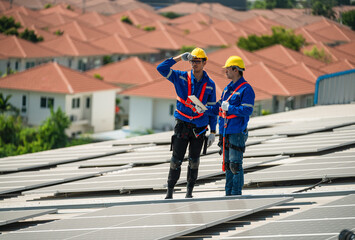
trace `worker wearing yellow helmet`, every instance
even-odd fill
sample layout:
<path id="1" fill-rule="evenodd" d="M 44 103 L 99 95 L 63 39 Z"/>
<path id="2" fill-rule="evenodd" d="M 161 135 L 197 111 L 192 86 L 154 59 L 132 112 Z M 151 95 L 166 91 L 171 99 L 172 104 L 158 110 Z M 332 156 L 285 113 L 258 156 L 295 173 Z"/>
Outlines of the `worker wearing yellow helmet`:
<path id="1" fill-rule="evenodd" d="M 223 154 L 223 163 L 222 168 L 226 175 L 225 192 L 227 196 L 232 195 L 241 195 L 244 183 L 243 160 L 243 154 L 245 150 L 245 143 L 248 137 L 248 132 L 247 127 L 249 119 L 253 111 L 255 96 L 253 89 L 249 83 L 244 79 L 243 74 L 245 70 L 244 62 L 240 56 L 230 56 L 226 61 L 224 66 L 226 77 L 232 81 L 225 87 L 220 100 L 216 104 L 215 106 L 208 106 L 206 111 L 201 111 L 208 115 L 219 115 L 219 145 Z"/>
<path id="2" fill-rule="evenodd" d="M 204 70 L 208 58 L 204 50 L 200 48 L 196 48 L 191 52 L 186 52 L 175 57 L 167 59 L 158 65 L 157 68 L 161 75 L 165 77 L 174 84 L 177 95 L 176 109 L 174 115 L 176 122 L 172 139 L 172 148 L 173 152 L 170 162 L 169 174 L 167 183 L 168 187 L 165 199 L 173 199 L 173 191 L 176 184 L 180 177 L 182 163 L 184 159 L 188 146 L 189 148 L 187 174 L 187 185 L 186 198 L 192 198 L 192 192 L 198 176 L 198 171 L 200 160 L 200 154 L 203 146 L 205 146 L 204 150 L 214 142 L 217 120 L 217 116 L 208 116 L 200 112 L 205 105 L 214 105 L 216 102 L 216 87 L 213 81 Z M 171 69 L 172 66 L 181 60 L 188 61 L 191 65 L 192 70 L 188 71 L 182 71 Z M 209 124 L 210 129 L 210 133 L 207 138 L 206 133 Z"/>

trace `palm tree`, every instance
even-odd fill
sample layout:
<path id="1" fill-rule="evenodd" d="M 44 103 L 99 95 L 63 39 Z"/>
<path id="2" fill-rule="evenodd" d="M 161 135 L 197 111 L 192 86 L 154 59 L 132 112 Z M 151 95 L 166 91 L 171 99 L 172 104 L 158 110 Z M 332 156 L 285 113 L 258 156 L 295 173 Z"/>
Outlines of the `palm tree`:
<path id="1" fill-rule="evenodd" d="M 2 114 L 6 112 L 12 112 L 18 115 L 19 111 L 17 108 L 12 105 L 9 101 L 12 96 L 13 95 L 9 95 L 6 97 L 5 98 L 1 92 L 0 94 L 0 114 Z"/>

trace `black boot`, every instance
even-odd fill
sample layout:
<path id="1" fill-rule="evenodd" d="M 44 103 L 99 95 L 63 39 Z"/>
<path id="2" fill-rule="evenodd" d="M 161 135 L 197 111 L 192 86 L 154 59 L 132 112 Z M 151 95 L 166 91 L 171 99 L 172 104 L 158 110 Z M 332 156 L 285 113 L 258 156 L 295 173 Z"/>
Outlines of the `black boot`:
<path id="1" fill-rule="evenodd" d="M 185 198 L 193 198 L 192 194 L 193 188 L 194 187 L 187 187 L 187 190 Z"/>
<path id="2" fill-rule="evenodd" d="M 169 188 L 168 187 L 167 192 L 165 199 L 172 199 L 173 197 L 173 192 L 174 188 Z"/>

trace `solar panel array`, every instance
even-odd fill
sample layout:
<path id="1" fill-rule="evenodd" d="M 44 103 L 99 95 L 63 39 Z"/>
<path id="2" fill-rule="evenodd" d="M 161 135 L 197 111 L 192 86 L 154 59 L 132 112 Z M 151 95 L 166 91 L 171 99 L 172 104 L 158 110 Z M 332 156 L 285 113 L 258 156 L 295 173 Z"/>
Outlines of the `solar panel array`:
<path id="1" fill-rule="evenodd" d="M 266 198 L 264 199 L 243 199 L 191 202 L 179 202 L 155 204 L 145 204 L 111 207 L 106 209 L 93 212 L 69 219 L 65 219 L 49 223 L 3 235 L 0 235 L 0 239 L 8 240 L 13 239 L 49 239 L 53 240 L 76 239 L 83 239 L 87 240 L 92 239 L 133 239 L 137 240 L 141 239 L 145 240 L 152 239 L 169 239 L 180 236 L 216 225 L 226 221 L 257 212 L 272 206 L 278 205 L 292 200 L 292 198 Z"/>
<path id="2" fill-rule="evenodd" d="M 247 231 L 220 239 L 236 239 L 240 240 L 253 239 L 285 239 L 289 240 L 308 239 L 316 240 L 333 239 L 333 240 L 337 239 L 340 232 L 345 229 L 353 231 L 355 230 L 355 195 L 349 195 L 333 202 L 321 206 L 315 207 L 306 211 L 281 219 Z"/>
<path id="3" fill-rule="evenodd" d="M 0 211 L 0 226 L 9 224 L 17 222 L 23 220 L 39 216 L 47 214 L 55 213 L 58 211 L 54 209 L 50 209 L 48 210 L 28 210 L 8 211 Z"/>

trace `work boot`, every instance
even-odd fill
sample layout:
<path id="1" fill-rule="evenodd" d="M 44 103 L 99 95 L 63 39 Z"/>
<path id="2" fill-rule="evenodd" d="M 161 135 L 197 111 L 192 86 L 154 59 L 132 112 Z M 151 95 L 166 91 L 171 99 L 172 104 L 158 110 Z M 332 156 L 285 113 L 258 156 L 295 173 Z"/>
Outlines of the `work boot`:
<path id="1" fill-rule="evenodd" d="M 167 192 L 165 199 L 172 199 L 173 197 L 173 192 L 174 188 L 169 188 L 168 187 Z"/>
<path id="2" fill-rule="evenodd" d="M 187 190 L 185 198 L 193 198 L 192 194 L 193 188 L 192 187 L 188 187 Z"/>

